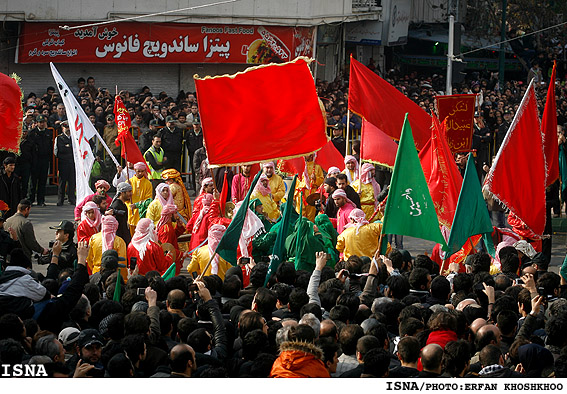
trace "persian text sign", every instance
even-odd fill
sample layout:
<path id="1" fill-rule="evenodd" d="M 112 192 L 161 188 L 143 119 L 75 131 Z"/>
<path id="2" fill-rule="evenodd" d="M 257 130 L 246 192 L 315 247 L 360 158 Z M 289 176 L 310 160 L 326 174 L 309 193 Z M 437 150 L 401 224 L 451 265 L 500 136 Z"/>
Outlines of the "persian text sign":
<path id="1" fill-rule="evenodd" d="M 22 30 L 18 52 L 18 63 L 44 63 L 48 62 L 67 63 L 146 63 L 150 62 L 171 63 L 249 63 L 253 64 L 280 63 L 290 61 L 299 56 L 312 56 L 313 42 L 313 28 L 269 26 L 221 25 L 156 23 L 121 23 L 109 26 L 96 26 L 68 31 L 59 28 L 59 24 L 51 23 L 25 23 Z"/>
<path id="2" fill-rule="evenodd" d="M 463 94 L 461 95 L 439 96 L 436 97 L 439 116 L 439 120 L 442 121 L 447 118 L 446 128 L 448 144 L 452 152 L 464 152 L 469 151 L 471 147 L 474 123 L 474 116 L 476 95 L 472 94 Z"/>

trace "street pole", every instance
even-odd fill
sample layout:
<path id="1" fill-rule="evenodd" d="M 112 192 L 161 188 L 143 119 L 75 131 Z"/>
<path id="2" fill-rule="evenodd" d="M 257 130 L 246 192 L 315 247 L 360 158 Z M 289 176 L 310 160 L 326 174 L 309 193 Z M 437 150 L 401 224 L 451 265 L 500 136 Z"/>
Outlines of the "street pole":
<path id="1" fill-rule="evenodd" d="M 504 87 L 505 61 L 505 45 L 504 41 L 506 40 L 506 18 L 507 4 L 507 0 L 502 0 L 502 15 L 501 36 L 501 40 L 499 58 L 499 84 L 500 92 L 502 92 Z"/>
<path id="2" fill-rule="evenodd" d="M 447 66 L 446 89 L 445 95 L 452 95 L 452 69 L 454 38 L 454 29 L 455 17 L 452 15 L 450 15 L 449 20 L 449 34 L 448 43 Z"/>

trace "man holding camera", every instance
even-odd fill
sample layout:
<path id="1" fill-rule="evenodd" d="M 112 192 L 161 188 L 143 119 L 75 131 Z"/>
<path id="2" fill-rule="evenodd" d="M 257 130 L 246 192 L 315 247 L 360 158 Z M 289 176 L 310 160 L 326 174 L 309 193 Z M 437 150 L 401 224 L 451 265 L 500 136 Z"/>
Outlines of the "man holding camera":
<path id="1" fill-rule="evenodd" d="M 55 258 L 60 269 L 73 268 L 75 260 L 77 260 L 77 249 L 76 245 L 73 241 L 74 239 L 75 227 L 72 221 L 63 220 L 56 226 L 49 228 L 53 230 L 56 230 L 54 243 L 49 245 L 51 249 L 51 263 Z"/>

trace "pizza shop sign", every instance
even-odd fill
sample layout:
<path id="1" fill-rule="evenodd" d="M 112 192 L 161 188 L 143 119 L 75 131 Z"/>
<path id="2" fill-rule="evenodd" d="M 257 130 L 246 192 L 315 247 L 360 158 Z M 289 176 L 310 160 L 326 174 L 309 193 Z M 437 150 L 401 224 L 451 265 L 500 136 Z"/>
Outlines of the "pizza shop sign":
<path id="1" fill-rule="evenodd" d="M 164 24 L 155 23 L 124 23 L 67 30 L 60 29 L 58 24 L 42 23 L 25 23 L 21 32 L 16 63 L 45 63 L 49 62 L 66 63 L 145 63 L 149 62 L 174 63 L 244 63 L 255 64 L 280 63 L 292 60 L 298 56 L 312 56 L 314 29 L 299 27 L 229 25 Z"/>

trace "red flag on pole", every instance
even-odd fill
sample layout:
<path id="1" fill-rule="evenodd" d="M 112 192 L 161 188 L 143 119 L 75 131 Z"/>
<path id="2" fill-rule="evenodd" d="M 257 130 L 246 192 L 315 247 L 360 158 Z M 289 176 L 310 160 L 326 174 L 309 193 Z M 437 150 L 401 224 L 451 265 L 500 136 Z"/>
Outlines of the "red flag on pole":
<path id="1" fill-rule="evenodd" d="M 559 175 L 558 141 L 557 136 L 557 115 L 555 91 L 556 64 L 554 60 L 554 64 L 548 89 L 546 102 L 542 118 L 541 128 L 543 136 L 544 151 L 547 170 L 546 179 L 546 187 L 552 184 L 558 179 Z"/>
<path id="2" fill-rule="evenodd" d="M 328 141 L 320 150 L 316 152 L 315 159 L 315 163 L 320 165 L 324 171 L 326 171 L 333 166 L 340 168 L 344 167 L 344 158 L 331 141 Z M 305 168 L 305 162 L 303 157 L 296 158 L 278 161 L 278 168 L 279 170 L 288 174 L 302 174 Z"/>
<path id="3" fill-rule="evenodd" d="M 517 111 L 516 115 L 502 143 L 501 147 L 485 180 L 484 186 L 532 231 L 538 235 L 543 234 L 546 219 L 545 200 L 545 188 L 546 180 L 545 159 L 543 149 L 543 140 L 538 117 L 534 85 L 532 80 Z"/>
<path id="4" fill-rule="evenodd" d="M 291 62 L 254 67 L 234 75 L 199 78 L 195 76 L 195 81 L 204 137 L 206 143 L 209 162 L 211 166 L 229 166 L 302 156 L 318 150 L 327 143 L 325 119 L 317 94 L 314 81 L 308 66 L 308 59 L 300 57 Z"/>
<path id="5" fill-rule="evenodd" d="M 433 121 L 430 141 L 421 151 L 419 155 L 420 160 L 428 186 L 439 220 L 440 224 L 450 229 L 451 228 L 457 205 L 462 184 L 462 178 L 454 160 L 453 155 L 447 141 L 446 134 L 446 119 L 441 125 L 436 116 L 432 116 Z"/>
<path id="6" fill-rule="evenodd" d="M 131 122 L 129 114 L 124 105 L 120 96 L 116 96 L 114 106 L 115 122 L 118 128 L 118 135 L 115 141 L 116 147 L 122 142 L 121 156 L 128 160 L 129 162 L 134 163 L 142 162 L 146 164 L 147 171 L 149 172 L 150 170 L 129 129 L 131 126 Z"/>
<path id="7" fill-rule="evenodd" d="M 373 72 L 361 63 L 350 57 L 350 72 L 349 87 L 348 108 L 359 115 L 394 139 L 399 140 L 406 113 L 411 124 L 416 147 L 421 150 L 430 138 L 431 117 L 420 107 L 393 86 Z"/>
<path id="8" fill-rule="evenodd" d="M 439 119 L 444 120 L 448 117 L 445 129 L 446 129 L 446 139 L 450 148 L 452 153 L 459 152 L 468 152 L 472 144 L 473 133 L 474 129 L 474 121 L 475 103 L 478 96 L 474 94 L 460 94 L 462 95 L 435 96 L 439 115 Z"/>
<path id="9" fill-rule="evenodd" d="M 362 160 L 369 161 L 373 163 L 388 167 L 393 169 L 398 146 L 396 142 L 377 127 L 365 119 L 362 119 L 361 146 L 360 156 Z"/>
<path id="10" fill-rule="evenodd" d="M 0 149 L 16 153 L 18 153 L 22 132 L 23 111 L 22 106 L 22 94 L 17 82 L 12 78 L 0 72 L 0 90 L 2 93 L 0 97 Z"/>

